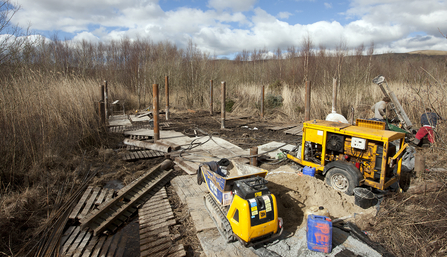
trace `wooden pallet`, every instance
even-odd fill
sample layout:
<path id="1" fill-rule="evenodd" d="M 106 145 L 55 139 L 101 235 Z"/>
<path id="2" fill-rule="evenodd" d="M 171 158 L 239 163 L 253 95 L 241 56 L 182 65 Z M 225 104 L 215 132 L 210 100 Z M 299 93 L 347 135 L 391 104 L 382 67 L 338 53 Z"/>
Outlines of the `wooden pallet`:
<path id="1" fill-rule="evenodd" d="M 132 160 L 145 159 L 155 158 L 159 157 L 163 157 L 165 154 L 164 152 L 153 150 L 138 150 L 136 151 L 128 152 L 123 155 L 122 159 L 126 161 Z"/>
<path id="2" fill-rule="evenodd" d="M 87 214 L 95 209 L 102 203 L 112 198 L 115 191 L 114 189 L 110 189 L 97 187 L 93 187 L 89 186 L 71 213 L 68 219 L 75 220 L 79 220 L 83 218 Z"/>
<path id="3" fill-rule="evenodd" d="M 139 216 L 140 230 L 140 256 L 144 257 L 147 256 L 172 256 L 170 257 L 179 256 L 186 256 L 186 253 L 182 244 L 178 244 L 172 241 L 174 239 L 181 235 L 173 235 L 169 233 L 169 226 L 176 224 L 172 210 L 168 200 L 168 197 L 164 188 L 162 188 L 146 203 L 142 207 L 138 212 Z"/>
<path id="4" fill-rule="evenodd" d="M 70 226 L 64 233 L 61 240 L 60 256 L 87 257 L 110 256 L 119 257 L 123 257 L 128 239 L 127 235 L 122 233 L 113 235 L 109 235 L 93 236 L 93 232 L 81 230 L 79 226 Z"/>
<path id="5" fill-rule="evenodd" d="M 105 231 L 114 232 L 120 227 L 136 212 L 138 207 L 144 203 L 149 199 L 162 187 L 169 182 L 172 170 L 166 171 L 161 169 L 161 164 L 159 164 L 132 183 L 122 189 L 118 192 L 118 196 L 103 203 L 96 209 L 92 211 L 86 216 L 80 219 L 81 227 L 83 229 L 89 228 L 93 230 L 95 236 L 99 235 Z"/>
<path id="6" fill-rule="evenodd" d="M 303 126 L 301 125 L 294 127 L 283 132 L 286 134 L 298 135 L 302 135 L 303 131 L 302 130 Z"/>
<path id="7" fill-rule="evenodd" d="M 294 127 L 296 127 L 296 125 L 278 125 L 280 126 L 267 127 L 268 130 L 276 131 L 280 130 L 287 129 Z"/>

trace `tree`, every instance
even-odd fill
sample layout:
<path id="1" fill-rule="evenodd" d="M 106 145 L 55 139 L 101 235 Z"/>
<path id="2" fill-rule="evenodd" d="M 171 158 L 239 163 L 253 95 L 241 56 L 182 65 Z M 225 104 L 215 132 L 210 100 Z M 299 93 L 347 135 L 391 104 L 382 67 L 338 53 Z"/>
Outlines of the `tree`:
<path id="1" fill-rule="evenodd" d="M 20 9 L 20 6 L 11 2 L 10 0 L 1 0 L 0 3 L 0 64 L 13 60 L 18 58 L 21 51 L 28 41 L 25 36 L 29 33 L 27 29 L 25 33 L 17 24 L 12 24 L 11 20 L 14 16 Z"/>

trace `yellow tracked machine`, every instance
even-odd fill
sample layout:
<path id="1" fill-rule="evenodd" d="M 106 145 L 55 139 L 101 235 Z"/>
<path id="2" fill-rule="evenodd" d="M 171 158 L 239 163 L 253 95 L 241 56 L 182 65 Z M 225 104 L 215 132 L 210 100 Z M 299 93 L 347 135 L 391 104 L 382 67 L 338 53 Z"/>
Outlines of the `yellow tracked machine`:
<path id="1" fill-rule="evenodd" d="M 231 172 L 235 172 L 234 176 L 226 176 L 221 172 L 219 166 L 214 162 L 201 164 L 198 172 L 197 181 L 199 185 L 204 181 L 209 191 L 204 197 L 204 203 L 209 213 L 221 235 L 227 242 L 232 242 L 238 240 L 246 247 L 250 246 L 259 245 L 273 240 L 281 235 L 283 221 L 278 216 L 276 197 L 269 190 L 266 185 L 267 181 L 265 178 L 267 171 L 248 165 L 233 162 L 234 167 Z"/>

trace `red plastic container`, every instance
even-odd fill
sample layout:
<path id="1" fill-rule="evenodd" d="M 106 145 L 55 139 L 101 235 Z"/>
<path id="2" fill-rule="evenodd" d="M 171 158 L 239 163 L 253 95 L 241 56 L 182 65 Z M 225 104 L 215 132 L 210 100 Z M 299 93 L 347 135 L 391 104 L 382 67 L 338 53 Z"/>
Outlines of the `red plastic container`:
<path id="1" fill-rule="evenodd" d="M 308 216 L 307 227 L 307 234 L 306 232 L 307 240 L 307 245 L 309 250 L 326 253 L 330 253 L 332 249 L 332 223 L 330 218 L 325 216 L 320 216 L 312 214 Z"/>

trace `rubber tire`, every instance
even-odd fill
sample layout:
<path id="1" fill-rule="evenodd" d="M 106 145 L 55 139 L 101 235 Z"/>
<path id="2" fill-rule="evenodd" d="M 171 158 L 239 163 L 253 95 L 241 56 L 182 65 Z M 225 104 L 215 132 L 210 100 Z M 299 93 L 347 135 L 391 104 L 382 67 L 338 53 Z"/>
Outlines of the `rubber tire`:
<path id="1" fill-rule="evenodd" d="M 352 174 L 348 171 L 343 169 L 337 168 L 331 168 L 326 174 L 325 179 L 325 183 L 333 188 L 338 191 L 343 192 L 348 195 L 353 195 L 353 189 L 359 185 L 354 180 Z M 336 179 L 342 179 L 346 182 L 342 184 L 344 185 L 333 185 L 333 183 L 332 182 Z"/>

